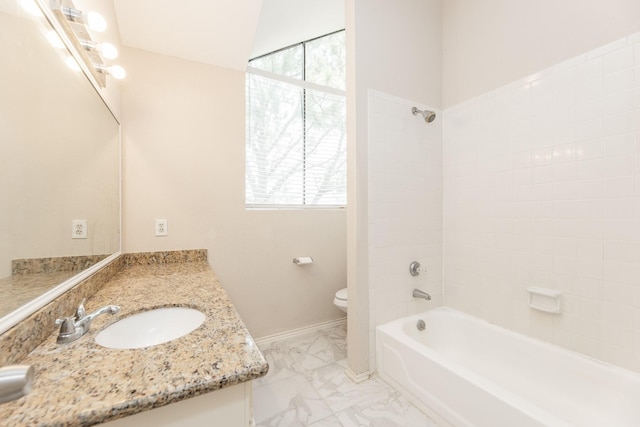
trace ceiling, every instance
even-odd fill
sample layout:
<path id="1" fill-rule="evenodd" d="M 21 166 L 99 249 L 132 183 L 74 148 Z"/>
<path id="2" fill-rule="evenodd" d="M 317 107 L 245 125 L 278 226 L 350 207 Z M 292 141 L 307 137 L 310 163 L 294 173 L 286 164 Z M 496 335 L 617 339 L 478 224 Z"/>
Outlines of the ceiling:
<path id="1" fill-rule="evenodd" d="M 244 71 L 250 58 L 311 38 L 344 28 L 344 0 L 235 0 L 183 0 L 179 2 L 164 0 L 114 0 L 122 45 L 180 58 Z"/>

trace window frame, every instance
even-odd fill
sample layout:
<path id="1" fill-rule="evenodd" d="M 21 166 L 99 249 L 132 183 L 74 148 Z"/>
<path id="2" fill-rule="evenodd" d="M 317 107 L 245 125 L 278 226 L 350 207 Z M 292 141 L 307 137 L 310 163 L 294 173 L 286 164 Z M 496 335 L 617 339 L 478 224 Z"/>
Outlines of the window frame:
<path id="1" fill-rule="evenodd" d="M 344 98 L 346 103 L 346 90 L 339 89 L 310 82 L 306 80 L 307 69 L 307 52 L 306 45 L 311 42 L 340 33 L 344 33 L 346 29 L 341 29 L 314 38 L 302 41 L 250 59 L 249 64 L 253 61 L 297 47 L 302 45 L 302 78 L 292 77 L 268 71 L 248 65 L 246 71 L 247 75 L 251 74 L 293 85 L 301 88 L 303 97 L 302 120 L 303 129 L 306 129 L 307 101 L 307 89 L 326 93 Z M 246 210 L 337 210 L 346 209 L 347 205 L 346 194 L 347 189 L 345 186 L 345 204 L 306 204 L 306 183 L 307 175 L 306 171 L 307 145 L 307 133 L 303 130 L 302 139 L 303 165 L 302 170 L 303 181 L 301 194 L 303 202 L 301 204 L 247 203 L 247 156 L 245 151 L 245 183 L 244 189 L 245 193 L 244 202 Z M 248 134 L 245 138 L 245 149 L 246 151 L 246 142 L 249 136 Z M 345 179 L 346 177 L 346 161 L 345 163 Z M 345 127 L 346 125 L 346 113 L 345 115 Z"/>

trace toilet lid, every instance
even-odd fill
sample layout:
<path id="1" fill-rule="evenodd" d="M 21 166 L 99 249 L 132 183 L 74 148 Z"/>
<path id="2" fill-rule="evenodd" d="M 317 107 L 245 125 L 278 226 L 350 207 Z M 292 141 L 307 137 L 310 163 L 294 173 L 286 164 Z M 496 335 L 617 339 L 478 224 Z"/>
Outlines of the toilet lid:
<path id="1" fill-rule="evenodd" d="M 338 299 L 346 301 L 347 299 L 347 288 L 343 288 L 335 293 L 335 297 Z"/>

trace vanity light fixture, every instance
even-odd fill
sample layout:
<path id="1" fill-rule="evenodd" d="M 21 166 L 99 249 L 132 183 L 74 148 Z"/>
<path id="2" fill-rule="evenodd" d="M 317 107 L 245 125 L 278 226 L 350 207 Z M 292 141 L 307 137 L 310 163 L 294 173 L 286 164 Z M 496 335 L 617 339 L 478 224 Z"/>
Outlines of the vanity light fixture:
<path id="1" fill-rule="evenodd" d="M 66 7 L 62 6 L 60 10 L 69 21 L 77 23 L 85 24 L 92 30 L 98 32 L 104 32 L 107 27 L 107 23 L 105 18 L 100 14 L 96 12 L 92 11 L 85 13 L 81 11 L 71 7 Z"/>
<path id="2" fill-rule="evenodd" d="M 103 58 L 108 59 L 113 59 L 117 58 L 118 54 L 117 48 L 113 45 L 109 43 L 96 43 L 92 41 L 88 40 L 79 40 L 80 44 L 88 51 L 92 51 L 97 52 L 101 54 Z"/>
<path id="3" fill-rule="evenodd" d="M 110 75 L 116 79 L 122 79 L 126 77 L 126 72 L 123 67 L 118 65 L 106 66 L 102 64 L 98 65 L 99 64 L 94 64 L 94 65 L 98 72 L 105 74 Z"/>
<path id="4" fill-rule="evenodd" d="M 118 56 L 118 50 L 111 43 L 98 43 L 92 40 L 90 31 L 101 32 L 107 28 L 107 23 L 103 16 L 96 12 L 84 12 L 76 8 L 71 0 L 49 0 L 50 8 L 57 22 L 66 36 L 67 41 L 71 44 L 82 66 L 97 84 L 102 88 L 106 87 L 107 75 L 111 75 L 113 78 L 120 79 L 124 78 L 126 73 L 122 66 L 106 64 L 105 60 L 111 60 Z"/>

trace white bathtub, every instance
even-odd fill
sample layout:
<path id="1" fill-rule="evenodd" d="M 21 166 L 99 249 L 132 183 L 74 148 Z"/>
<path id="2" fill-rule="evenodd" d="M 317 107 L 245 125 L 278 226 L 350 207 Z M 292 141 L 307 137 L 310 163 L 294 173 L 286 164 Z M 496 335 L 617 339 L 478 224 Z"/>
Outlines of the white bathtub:
<path id="1" fill-rule="evenodd" d="M 378 373 L 418 406 L 441 423 L 461 427 L 595 426 L 608 427 L 640 426 L 640 375 L 556 346 L 512 332 L 484 321 L 446 307 L 441 307 L 423 313 L 398 320 L 378 327 L 376 332 L 377 360 Z M 418 332 L 416 325 L 420 318 L 426 323 L 426 329 Z"/>

